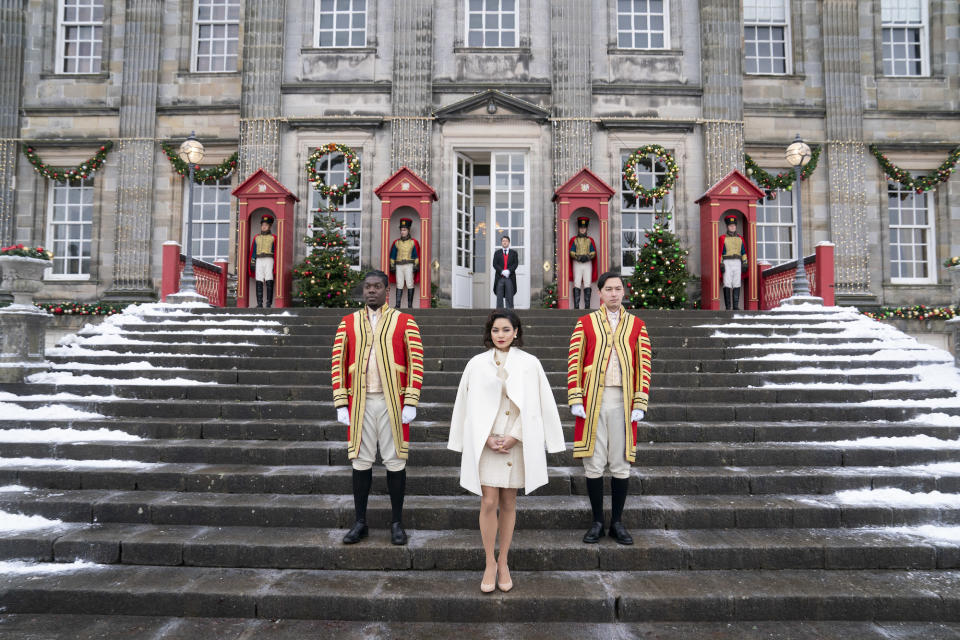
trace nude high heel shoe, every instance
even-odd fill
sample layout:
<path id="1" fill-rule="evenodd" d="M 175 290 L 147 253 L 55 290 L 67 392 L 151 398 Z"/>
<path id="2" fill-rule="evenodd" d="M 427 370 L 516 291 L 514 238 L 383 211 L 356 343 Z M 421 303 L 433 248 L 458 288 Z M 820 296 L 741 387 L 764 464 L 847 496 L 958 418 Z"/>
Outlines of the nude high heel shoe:
<path id="1" fill-rule="evenodd" d="M 508 592 L 512 589 L 514 585 L 512 579 L 508 582 L 499 582 L 499 574 L 498 572 L 498 577 L 497 586 L 500 590 L 504 592 Z"/>
<path id="2" fill-rule="evenodd" d="M 494 578 L 494 582 L 488 583 L 481 582 L 480 589 L 482 593 L 491 593 L 495 590 L 497 586 L 496 582 L 497 578 L 497 574 L 495 572 Z"/>

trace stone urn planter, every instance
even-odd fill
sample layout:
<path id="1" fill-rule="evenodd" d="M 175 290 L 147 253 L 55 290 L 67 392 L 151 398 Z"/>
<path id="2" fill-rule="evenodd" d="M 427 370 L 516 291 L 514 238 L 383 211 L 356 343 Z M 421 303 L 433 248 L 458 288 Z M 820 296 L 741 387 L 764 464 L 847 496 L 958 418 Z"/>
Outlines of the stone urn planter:
<path id="1" fill-rule="evenodd" d="M 956 265 L 947 268 L 951 278 L 952 289 L 952 293 L 951 297 L 954 304 L 960 303 L 960 265 Z"/>
<path id="2" fill-rule="evenodd" d="M 34 295 L 42 288 L 45 269 L 52 267 L 52 261 L 21 256 L 0 255 L 0 271 L 2 278 L 1 289 L 12 294 L 14 298 L 13 305 L 18 306 L 32 307 Z"/>

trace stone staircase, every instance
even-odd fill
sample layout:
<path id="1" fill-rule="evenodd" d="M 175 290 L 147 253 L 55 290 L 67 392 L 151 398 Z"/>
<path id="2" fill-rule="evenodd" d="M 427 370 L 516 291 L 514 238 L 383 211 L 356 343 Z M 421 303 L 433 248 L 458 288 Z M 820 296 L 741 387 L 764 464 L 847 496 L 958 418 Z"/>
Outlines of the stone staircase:
<path id="1" fill-rule="evenodd" d="M 377 467 L 369 511 L 371 538 L 355 546 L 339 543 L 354 516 L 344 427 L 335 423 L 329 381 L 330 347 L 342 311 L 185 309 L 144 306 L 83 331 L 48 356 L 55 368 L 26 384 L 2 386 L 0 430 L 0 510 L 59 521 L 2 535 L 0 548 L 0 637 L 295 637 L 327 631 L 382 637 L 770 637 L 935 638 L 960 636 L 960 516 L 960 384 L 947 356 L 849 311 L 740 314 L 709 312 L 644 312 L 654 349 L 652 397 L 624 518 L 637 543 L 631 547 L 580 542 L 590 518 L 581 466 L 569 452 L 549 456 L 549 485 L 520 500 L 511 565 L 516 588 L 508 594 L 481 595 L 482 549 L 477 524 L 479 499 L 458 488 L 458 454 L 445 449 L 449 418 L 462 367 L 480 348 L 484 311 L 417 310 L 425 347 L 424 393 L 411 443 L 404 521 L 412 538 L 406 548 L 389 545 L 389 506 L 382 467 Z M 565 407 L 566 347 L 576 312 L 522 311 L 527 349 L 540 358 L 554 387 L 569 444 L 573 426 Z M 24 430 L 58 429 L 46 438 Z"/>

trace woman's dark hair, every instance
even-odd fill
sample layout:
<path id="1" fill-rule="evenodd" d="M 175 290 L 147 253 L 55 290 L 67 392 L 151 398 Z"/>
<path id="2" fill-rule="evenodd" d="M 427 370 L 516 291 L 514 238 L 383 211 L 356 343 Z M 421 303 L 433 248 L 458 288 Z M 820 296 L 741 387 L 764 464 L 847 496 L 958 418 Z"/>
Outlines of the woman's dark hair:
<path id="1" fill-rule="evenodd" d="M 496 309 L 490 313 L 486 321 L 483 334 L 483 343 L 486 348 L 495 348 L 491 335 L 492 328 L 495 321 L 502 318 L 508 320 L 517 332 L 512 346 L 523 347 L 521 319 L 514 311 L 507 309 Z"/>

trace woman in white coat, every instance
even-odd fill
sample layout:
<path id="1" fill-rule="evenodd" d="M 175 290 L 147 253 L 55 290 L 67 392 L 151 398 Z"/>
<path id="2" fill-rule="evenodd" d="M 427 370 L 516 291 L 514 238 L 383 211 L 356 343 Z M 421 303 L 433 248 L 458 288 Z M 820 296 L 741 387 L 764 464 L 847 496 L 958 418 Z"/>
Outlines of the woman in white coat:
<path id="1" fill-rule="evenodd" d="M 545 451 L 562 452 L 565 447 L 558 409 L 542 365 L 536 357 L 522 350 L 522 329 L 520 319 L 512 310 L 498 309 L 489 315 L 484 330 L 484 343 L 488 350 L 472 358 L 464 369 L 453 411 L 448 446 L 452 450 L 462 452 L 460 482 L 463 487 L 482 497 L 479 522 L 486 560 L 486 566 L 481 583 L 481 592 L 490 593 L 497 587 L 508 592 L 513 586 L 508 567 L 508 553 L 515 525 L 517 489 L 524 488 L 527 494 L 548 482 Z M 500 537 L 500 555 L 495 558 L 494 551 L 498 530 Z"/>

